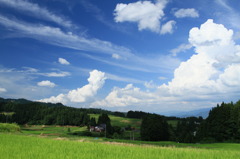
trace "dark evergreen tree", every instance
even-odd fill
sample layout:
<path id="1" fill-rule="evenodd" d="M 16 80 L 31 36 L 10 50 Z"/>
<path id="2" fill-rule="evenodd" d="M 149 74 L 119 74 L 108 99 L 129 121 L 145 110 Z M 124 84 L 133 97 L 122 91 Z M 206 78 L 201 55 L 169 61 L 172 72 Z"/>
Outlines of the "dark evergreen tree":
<path id="1" fill-rule="evenodd" d="M 110 136 L 114 133 L 113 130 L 113 129 L 111 125 L 111 121 L 107 114 L 104 113 L 100 115 L 98 119 L 98 125 L 105 125 L 108 137 L 109 136 Z"/>
<path id="2" fill-rule="evenodd" d="M 213 142 L 217 141 L 218 142 L 228 141 L 229 142 L 236 141 L 234 142 L 239 141 L 239 132 L 240 124 L 239 126 L 240 117 L 239 119 L 240 114 L 240 110 L 239 101 L 235 104 L 232 103 L 234 102 L 228 103 L 221 102 L 223 103 L 219 107 L 219 105 L 211 110 L 207 119 L 202 123 L 198 132 L 197 135 L 199 141 Z"/>
<path id="3" fill-rule="evenodd" d="M 90 120 L 90 126 L 96 126 L 96 120 L 93 116 Z"/>
<path id="4" fill-rule="evenodd" d="M 144 117 L 143 118 L 141 126 L 141 130 L 140 135 L 141 133 L 141 139 L 147 141 L 159 141 L 168 140 L 169 138 L 169 134 L 168 125 L 166 121 L 163 116 L 150 114 Z"/>
<path id="5" fill-rule="evenodd" d="M 148 114 L 148 113 L 140 111 L 130 111 L 127 113 L 127 117 L 130 118 L 136 118 L 141 119 Z"/>

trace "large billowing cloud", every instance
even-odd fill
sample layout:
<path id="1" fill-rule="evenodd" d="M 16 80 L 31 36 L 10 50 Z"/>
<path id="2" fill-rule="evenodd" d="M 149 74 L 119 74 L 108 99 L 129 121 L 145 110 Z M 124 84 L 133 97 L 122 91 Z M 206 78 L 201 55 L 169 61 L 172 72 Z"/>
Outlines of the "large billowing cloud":
<path id="1" fill-rule="evenodd" d="M 126 4 L 121 3 L 117 5 L 114 11 L 115 21 L 116 22 L 133 22 L 138 23 L 138 28 L 140 31 L 145 29 L 148 30 L 158 33 L 162 34 L 171 33 L 173 28 L 173 26 L 175 23 L 174 21 L 170 21 L 166 23 L 165 27 L 161 28 L 161 26 L 160 22 L 164 16 L 164 11 L 163 11 L 167 3 L 167 0 L 157 0 L 156 4 L 151 2 L 152 1 L 140 1 L 132 3 Z"/>
<path id="2" fill-rule="evenodd" d="M 90 77 L 88 79 L 88 84 L 82 87 L 75 90 L 71 90 L 68 94 L 67 96 L 70 101 L 73 102 L 84 102 L 88 99 L 86 98 L 93 97 L 95 94 L 96 96 L 97 91 L 104 85 L 106 79 L 105 75 L 106 74 L 102 72 L 97 70 L 92 70 L 94 71 L 90 72 Z"/>
<path id="3" fill-rule="evenodd" d="M 169 105 L 169 103 L 175 103 L 175 105 L 187 105 L 191 104 L 197 107 L 204 106 L 196 103 L 211 103 L 220 102 L 224 100 L 235 100 L 240 97 L 236 95 L 240 94 L 240 45 L 238 45 L 234 42 L 233 37 L 234 32 L 224 27 L 223 25 L 214 23 L 213 20 L 209 19 L 198 28 L 196 27 L 191 29 L 189 33 L 189 44 L 195 48 L 195 53 L 191 58 L 186 61 L 181 63 L 179 67 L 174 72 L 174 76 L 172 80 L 166 84 L 159 86 L 155 92 L 144 91 L 130 85 L 129 85 L 124 88 L 114 88 L 104 100 L 93 103 L 92 106 L 120 106 L 124 107 L 132 105 L 139 106 L 143 106 L 147 103 L 153 106 L 161 106 L 162 104 Z M 192 101 L 194 101 L 194 105 Z"/>
<path id="4" fill-rule="evenodd" d="M 189 41 L 195 48 L 196 54 L 191 57 L 188 61 L 181 63 L 179 67 L 175 70 L 174 75 L 174 79 L 166 85 L 161 86 L 160 88 L 165 87 L 173 94 L 184 94 L 188 93 L 192 94 L 193 92 L 201 95 L 212 93 L 222 93 L 226 92 L 226 90 L 230 91 L 236 88 L 236 87 L 240 88 L 240 78 L 235 78 L 240 76 L 240 58 L 239 45 L 236 45 L 233 39 L 233 31 L 226 29 L 223 25 L 214 23 L 213 20 L 209 20 L 203 24 L 202 24 L 200 28 L 194 28 L 190 30 L 189 37 Z M 230 86 L 235 88 L 227 88 Z M 229 82 L 224 82 L 224 79 Z"/>
<path id="5" fill-rule="evenodd" d="M 139 88 L 135 87 L 131 84 L 128 84 L 125 88 L 121 88 L 115 87 L 108 95 L 104 100 L 95 102 L 96 103 L 92 103 L 92 106 L 102 106 L 111 107 L 122 106 L 122 107 L 131 105 L 135 105 L 141 102 L 148 102 L 147 97 L 151 100 L 151 98 L 154 96 L 151 94 L 146 94 L 146 93 L 141 91 Z"/>
<path id="6" fill-rule="evenodd" d="M 96 95 L 98 91 L 104 84 L 106 79 L 105 74 L 106 73 L 96 70 L 94 70 L 90 72 L 90 76 L 88 79 L 88 84 L 80 88 L 75 89 L 70 91 L 66 94 L 60 94 L 57 96 L 52 96 L 52 97 L 40 100 L 38 101 L 45 102 L 49 102 L 56 103 L 60 102 L 66 104 L 70 102 L 76 102 L 80 103 L 85 102 L 89 99 Z"/>

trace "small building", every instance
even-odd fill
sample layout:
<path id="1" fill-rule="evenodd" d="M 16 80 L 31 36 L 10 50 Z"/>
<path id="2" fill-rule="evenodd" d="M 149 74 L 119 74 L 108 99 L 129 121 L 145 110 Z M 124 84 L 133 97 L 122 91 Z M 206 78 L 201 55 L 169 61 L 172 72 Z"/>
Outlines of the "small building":
<path id="1" fill-rule="evenodd" d="M 94 128 L 94 126 L 90 126 L 90 130 L 89 128 L 90 132 L 104 132 L 106 128 L 106 125 L 104 124 L 100 124 L 99 126 L 95 126 Z"/>

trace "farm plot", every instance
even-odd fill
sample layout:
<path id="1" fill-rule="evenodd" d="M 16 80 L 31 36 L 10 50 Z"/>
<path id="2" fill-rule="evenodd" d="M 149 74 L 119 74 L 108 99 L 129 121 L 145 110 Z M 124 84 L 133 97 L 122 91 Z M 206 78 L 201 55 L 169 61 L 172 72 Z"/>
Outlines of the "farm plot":
<path id="1" fill-rule="evenodd" d="M 240 152 L 236 150 L 223 150 L 187 148 L 166 147 L 146 146 L 126 144 L 118 145 L 120 144 L 111 144 L 92 142 L 75 141 L 61 140 L 55 140 L 48 138 L 43 138 L 28 136 L 24 136 L 12 134 L 0 134 L 0 150 L 1 158 L 9 159 L 12 158 L 18 159 L 19 158 L 36 158 L 34 159 L 57 158 L 59 159 L 64 158 L 84 158 L 93 159 L 97 158 L 114 159 L 131 159 L 140 158 L 145 159 L 166 158 L 197 159 L 201 159 L 205 158 L 209 159 L 213 158 L 224 159 L 234 159 L 239 158 Z"/>

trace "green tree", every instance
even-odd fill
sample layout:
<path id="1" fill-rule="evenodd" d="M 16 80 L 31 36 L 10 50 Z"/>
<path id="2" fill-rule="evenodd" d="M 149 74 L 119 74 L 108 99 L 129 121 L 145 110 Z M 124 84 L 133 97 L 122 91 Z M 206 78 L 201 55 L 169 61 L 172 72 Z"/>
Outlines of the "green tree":
<path id="1" fill-rule="evenodd" d="M 140 135 L 141 133 L 141 139 L 147 141 L 159 141 L 168 140 L 169 138 L 169 136 L 168 125 L 166 121 L 163 117 L 159 115 L 150 114 L 143 117 L 143 118 L 141 126 L 141 130 Z"/>
<path id="2" fill-rule="evenodd" d="M 106 126 L 107 136 L 111 136 L 114 132 L 113 133 L 113 129 L 111 125 L 111 121 L 107 114 L 104 113 L 100 115 L 98 119 L 98 125 L 101 125 L 102 124 Z"/>
<path id="3" fill-rule="evenodd" d="M 90 126 L 96 126 L 96 120 L 93 116 L 90 120 Z"/>

